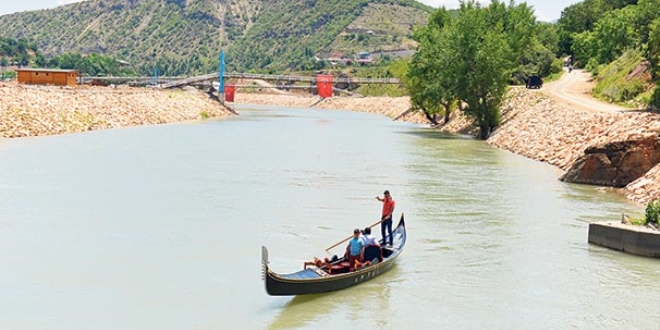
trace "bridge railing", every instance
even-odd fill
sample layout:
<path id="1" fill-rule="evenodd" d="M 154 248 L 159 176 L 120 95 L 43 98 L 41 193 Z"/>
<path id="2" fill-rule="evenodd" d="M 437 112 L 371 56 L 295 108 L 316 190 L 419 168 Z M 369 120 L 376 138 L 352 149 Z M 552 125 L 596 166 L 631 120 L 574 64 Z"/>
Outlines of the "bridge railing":
<path id="1" fill-rule="evenodd" d="M 85 84 L 90 83 L 94 81 L 100 81 L 110 83 L 153 83 L 155 77 L 143 76 L 137 76 L 117 77 L 111 76 L 113 77 L 83 76 L 79 78 L 80 83 Z M 177 81 L 182 79 L 182 77 L 163 76 L 156 79 L 160 82 L 168 82 Z"/>
<path id="2" fill-rule="evenodd" d="M 218 74 L 209 74 L 193 77 L 148 77 L 144 76 L 140 77 L 81 77 L 82 83 L 88 83 L 95 80 L 111 83 L 123 83 L 127 82 L 142 83 L 151 83 L 156 79 L 161 84 L 160 87 L 164 89 L 196 84 L 212 81 L 216 81 L 219 79 Z M 248 79 L 272 81 L 303 82 L 316 83 L 316 76 L 277 75 L 244 73 L 225 73 L 223 77 L 226 79 Z M 333 77 L 333 83 L 362 84 L 401 84 L 400 80 L 396 78 L 368 78 L 346 77 Z"/>
<path id="3" fill-rule="evenodd" d="M 316 82 L 316 76 L 305 76 L 283 75 L 248 74 L 242 73 L 232 73 L 224 75 L 227 78 L 239 78 L 252 79 L 288 81 L 313 82 Z M 399 84 L 402 82 L 397 78 L 370 78 L 348 77 L 334 77 L 332 82 L 351 83 L 376 84 Z"/>

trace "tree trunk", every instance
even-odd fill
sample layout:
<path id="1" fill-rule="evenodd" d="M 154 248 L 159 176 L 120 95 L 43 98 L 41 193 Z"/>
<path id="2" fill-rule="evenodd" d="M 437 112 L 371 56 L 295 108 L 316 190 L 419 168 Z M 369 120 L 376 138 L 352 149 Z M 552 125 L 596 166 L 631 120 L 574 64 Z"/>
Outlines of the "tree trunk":
<path id="1" fill-rule="evenodd" d="M 427 111 L 424 111 L 425 116 L 433 126 L 440 124 L 438 123 L 436 118 L 435 115 L 431 116 Z"/>
<path id="2" fill-rule="evenodd" d="M 480 124 L 482 125 L 479 125 L 480 130 L 478 135 L 477 138 L 481 140 L 485 140 L 488 139 L 491 130 L 490 125 L 484 124 Z"/>
<path id="3" fill-rule="evenodd" d="M 451 104 L 447 104 L 443 106 L 445 107 L 444 119 L 444 124 L 446 124 L 448 123 L 450 119 L 451 109 Z"/>

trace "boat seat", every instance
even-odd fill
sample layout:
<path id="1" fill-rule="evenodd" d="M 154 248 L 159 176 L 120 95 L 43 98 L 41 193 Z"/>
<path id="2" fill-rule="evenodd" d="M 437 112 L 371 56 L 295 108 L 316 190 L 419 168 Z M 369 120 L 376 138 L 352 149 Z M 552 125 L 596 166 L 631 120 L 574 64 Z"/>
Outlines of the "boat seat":
<path id="1" fill-rule="evenodd" d="M 382 256 L 381 249 L 379 246 L 375 245 L 371 245 L 366 247 L 364 254 L 364 260 L 373 262 L 375 260 L 382 261 Z"/>
<path id="2" fill-rule="evenodd" d="M 383 258 L 387 258 L 394 253 L 394 251 L 390 249 L 386 248 L 382 248 L 382 256 Z"/>
<path id="3" fill-rule="evenodd" d="M 320 268 L 316 267 L 311 267 L 307 269 L 311 269 L 312 270 L 322 277 L 323 277 L 330 275 L 325 271 Z"/>
<path id="4" fill-rule="evenodd" d="M 331 265 L 330 270 L 331 268 L 331 274 L 336 274 L 345 273 L 349 272 L 350 267 L 350 263 L 348 261 L 344 261 L 339 263 Z"/>

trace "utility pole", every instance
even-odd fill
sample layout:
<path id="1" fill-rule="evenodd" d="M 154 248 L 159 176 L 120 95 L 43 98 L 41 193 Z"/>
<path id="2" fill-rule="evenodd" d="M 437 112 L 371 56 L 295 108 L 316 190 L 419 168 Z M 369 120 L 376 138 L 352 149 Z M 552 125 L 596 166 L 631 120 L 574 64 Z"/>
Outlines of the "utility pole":
<path id="1" fill-rule="evenodd" d="M 156 67 L 154 67 L 154 86 L 158 86 L 158 68 Z"/>
<path id="2" fill-rule="evenodd" d="M 219 61 L 219 85 L 218 96 L 221 103 L 224 101 L 224 83 L 225 61 L 225 55 L 224 51 L 221 51 Z"/>

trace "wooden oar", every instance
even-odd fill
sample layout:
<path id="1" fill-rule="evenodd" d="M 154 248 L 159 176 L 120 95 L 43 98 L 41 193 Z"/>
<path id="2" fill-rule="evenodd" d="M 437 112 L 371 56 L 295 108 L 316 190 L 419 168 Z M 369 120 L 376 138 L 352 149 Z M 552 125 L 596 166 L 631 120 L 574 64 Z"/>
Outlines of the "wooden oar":
<path id="1" fill-rule="evenodd" d="M 333 248 L 349 240 L 355 236 L 353 235 L 350 236 L 342 240 L 337 243 L 326 249 L 324 250 L 327 252 Z M 383 222 L 383 220 L 379 220 L 379 221 L 369 226 L 369 228 L 371 228 Z"/>

